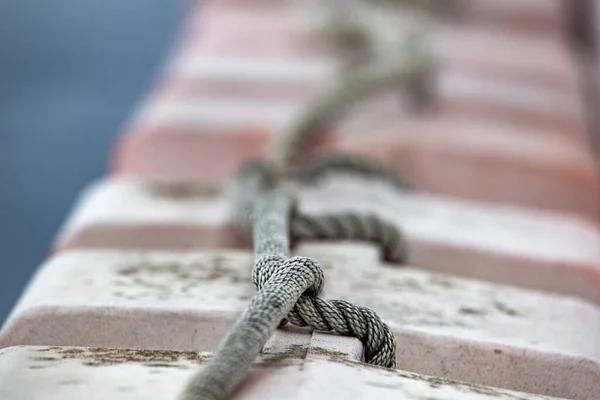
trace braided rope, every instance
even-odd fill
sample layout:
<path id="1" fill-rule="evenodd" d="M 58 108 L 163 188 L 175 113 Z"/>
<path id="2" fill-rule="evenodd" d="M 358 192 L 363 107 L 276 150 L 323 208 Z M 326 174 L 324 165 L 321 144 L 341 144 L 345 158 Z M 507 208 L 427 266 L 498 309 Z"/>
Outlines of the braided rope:
<path id="1" fill-rule="evenodd" d="M 310 216 L 296 211 L 291 215 L 290 232 L 292 240 L 319 239 L 339 240 L 344 239 L 374 242 L 381 246 L 382 258 L 386 261 L 400 265 L 405 265 L 408 261 L 409 256 L 408 245 L 404 236 L 395 226 L 384 221 L 377 216 L 368 214 L 350 213 L 327 214 L 316 216 Z M 265 161 L 254 161 L 246 164 L 238 175 L 234 185 L 233 202 L 233 220 L 239 230 L 248 234 L 252 232 L 254 208 L 263 191 L 274 180 L 272 164 Z M 363 163 L 359 161 L 356 165 L 373 167 L 358 171 L 388 178 L 393 181 L 400 181 L 392 173 L 381 168 L 375 163 Z M 327 160 L 322 163 L 317 163 L 312 167 L 307 168 L 304 178 L 311 180 L 326 172 Z M 347 158 L 349 162 L 343 166 L 352 166 L 352 158 Z M 340 164 L 345 163 L 346 158 L 341 158 Z M 335 166 L 336 162 L 331 163 Z"/>
<path id="2" fill-rule="evenodd" d="M 307 39 L 334 54 L 343 61 L 343 66 L 348 69 L 371 61 L 376 58 L 385 58 L 393 51 L 398 49 L 401 41 L 423 30 L 428 26 L 432 16 L 438 18 L 457 17 L 465 7 L 463 0 L 332 0 L 325 2 L 318 0 L 307 1 L 302 6 L 303 16 L 301 22 L 303 32 Z M 407 17 L 399 18 L 400 9 Z M 412 11 L 406 15 L 407 7 Z"/>
<path id="3" fill-rule="evenodd" d="M 255 248 L 255 264 L 253 270 L 253 280 L 258 289 L 258 293 L 219 346 L 215 355 L 204 368 L 189 381 L 180 395 L 179 400 L 221 400 L 229 396 L 244 378 L 246 373 L 268 339 L 286 316 L 292 324 L 303 326 L 310 326 L 314 329 L 333 331 L 358 337 L 365 347 L 365 360 L 371 364 L 395 369 L 395 358 L 396 344 L 393 332 L 372 310 L 340 300 L 329 301 L 318 297 L 324 287 L 324 277 L 322 269 L 315 261 L 305 257 L 288 258 L 289 240 L 289 217 L 293 208 L 293 203 L 288 191 L 280 187 L 267 190 L 257 203 L 256 213 L 257 217 L 254 226 Z"/>
<path id="4" fill-rule="evenodd" d="M 407 241 L 397 228 L 374 215 L 353 213 L 341 213 L 316 216 L 311 216 L 298 214 L 291 220 L 291 230 L 292 240 L 309 239 L 331 239 L 340 240 L 344 239 L 353 240 L 368 241 L 379 244 L 381 248 L 383 260 L 398 265 L 404 265 L 408 262 L 409 256 Z"/>
<path id="5" fill-rule="evenodd" d="M 330 154 L 323 156 L 314 158 L 303 163 L 295 168 L 291 175 L 295 179 L 303 183 L 311 184 L 332 173 L 347 173 L 362 177 L 384 181 L 401 190 L 410 190 L 409 185 L 396 173 L 391 171 L 384 167 L 379 163 L 372 160 L 368 160 L 357 156 L 351 156 L 343 154 Z"/>
<path id="6" fill-rule="evenodd" d="M 298 212 L 288 189 L 279 184 L 289 175 L 293 160 L 320 134 L 324 133 L 353 105 L 391 86 L 406 88 L 417 106 L 426 103 L 431 96 L 431 82 L 437 68 L 432 56 L 423 47 L 408 45 L 398 52 L 394 51 L 384 60 L 350 69 L 322 96 L 313 101 L 291 128 L 279 136 L 270 158 L 266 161 L 249 163 L 241 171 L 234 187 L 234 220 L 239 229 L 245 232 L 252 231 L 255 242 L 255 262 L 252 275 L 258 293 L 218 347 L 215 355 L 205 367 L 189 381 L 178 399 L 183 400 L 221 400 L 229 396 L 243 379 L 252 362 L 277 327 L 288 322 L 301 326 L 355 336 L 363 343 L 365 360 L 371 364 L 395 369 L 395 335 L 372 310 L 341 300 L 326 300 L 318 297 L 323 288 L 324 278 L 322 269 L 315 261 L 305 257 L 289 257 L 290 239 L 313 238 L 343 238 L 376 240 L 381 243 L 384 257 L 388 260 L 403 261 L 407 258 L 406 244 L 396 228 L 371 215 L 361 216 L 348 213 L 315 217 L 303 215 Z M 321 160 L 295 172 L 302 179 L 311 180 L 331 170 L 343 170 L 366 175 L 386 178 L 401 188 L 405 186 L 403 182 L 375 164 L 338 157 Z M 381 37 L 371 43 L 381 46 Z"/>
<path id="7" fill-rule="evenodd" d="M 437 64 L 431 53 L 413 45 L 407 45 L 399 55 L 392 56 L 384 61 L 367 65 L 348 71 L 319 97 L 313 100 L 294 123 L 286 131 L 276 135 L 275 147 L 270 153 L 272 162 L 278 167 L 281 173 L 285 173 L 288 166 L 292 165 L 295 158 L 309 145 L 314 145 L 317 138 L 321 139 L 325 137 L 325 133 L 354 105 L 386 90 L 391 90 L 398 87 L 410 88 L 410 97 L 415 101 L 414 107 L 421 107 L 430 97 L 433 78 L 437 69 Z"/>

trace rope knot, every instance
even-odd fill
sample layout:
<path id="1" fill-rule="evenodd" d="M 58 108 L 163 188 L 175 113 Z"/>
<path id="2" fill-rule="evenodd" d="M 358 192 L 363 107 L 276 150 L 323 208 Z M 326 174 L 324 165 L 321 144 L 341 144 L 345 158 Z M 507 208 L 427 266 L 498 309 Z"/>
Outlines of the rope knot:
<path id="1" fill-rule="evenodd" d="M 299 288 L 306 288 L 300 298 L 314 298 L 320 295 L 324 287 L 324 274 L 322 269 L 318 263 L 312 259 L 307 257 L 297 256 L 286 260 L 282 257 L 269 255 L 260 258 L 256 261 L 252 272 L 254 285 L 259 292 L 268 282 L 269 286 L 284 284 L 292 289 Z M 297 322 L 300 318 L 296 303 L 291 310 L 288 316 L 291 320 Z M 288 323 L 288 319 L 282 319 L 279 324 L 280 327 Z M 302 325 L 306 325 L 303 320 Z"/>
<path id="2" fill-rule="evenodd" d="M 306 288 L 303 295 L 315 297 L 322 293 L 324 286 L 324 274 L 320 265 L 313 259 L 306 257 L 298 256 L 290 258 L 286 260 L 279 256 L 268 255 L 260 258 L 256 261 L 252 272 L 254 285 L 260 291 L 266 283 L 275 284 L 279 282 L 285 282 L 286 284 L 295 283 L 302 287 Z"/>
<path id="3" fill-rule="evenodd" d="M 395 357 L 396 345 L 393 333 L 373 311 L 365 307 L 357 306 L 343 300 L 326 300 L 319 297 L 324 287 L 324 274 L 320 265 L 311 258 L 299 256 L 286 259 L 282 256 L 270 254 L 266 254 L 257 258 L 253 270 L 253 281 L 261 296 L 267 296 L 272 299 L 270 304 L 271 310 L 288 309 L 287 319 L 280 320 L 279 326 L 285 325 L 288 321 L 297 326 L 309 326 L 316 330 L 333 331 L 358 337 L 365 347 L 365 360 L 369 363 L 390 368 L 395 368 Z M 296 303 L 291 303 L 290 293 L 300 294 L 296 299 Z"/>

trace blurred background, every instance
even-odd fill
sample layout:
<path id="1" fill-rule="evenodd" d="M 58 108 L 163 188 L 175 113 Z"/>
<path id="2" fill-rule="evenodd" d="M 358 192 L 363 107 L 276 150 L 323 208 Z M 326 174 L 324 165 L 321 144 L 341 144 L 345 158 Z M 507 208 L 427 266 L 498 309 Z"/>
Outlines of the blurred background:
<path id="1" fill-rule="evenodd" d="M 81 189 L 106 171 L 107 159 L 116 136 L 139 100 L 143 99 L 177 35 L 178 25 L 183 16 L 184 2 L 157 0 L 62 0 L 55 2 L 28 0 L 2 0 L 0 6 L 0 323 L 4 320 L 33 272 L 47 255 L 48 247 Z"/>

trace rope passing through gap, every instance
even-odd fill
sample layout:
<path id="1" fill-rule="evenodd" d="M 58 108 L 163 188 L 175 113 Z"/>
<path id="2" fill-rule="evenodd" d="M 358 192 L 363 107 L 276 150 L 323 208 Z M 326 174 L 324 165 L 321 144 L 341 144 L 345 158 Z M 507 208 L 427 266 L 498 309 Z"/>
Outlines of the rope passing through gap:
<path id="1" fill-rule="evenodd" d="M 395 369 L 396 341 L 393 332 L 371 309 L 340 300 L 327 300 L 320 297 L 324 284 L 323 270 L 317 262 L 307 257 L 290 257 L 291 240 L 312 238 L 373 240 L 381 244 L 383 259 L 401 264 L 405 262 L 408 254 L 403 236 L 396 228 L 375 216 L 344 213 L 313 217 L 299 213 L 289 182 L 295 180 L 311 182 L 331 170 L 340 170 L 385 180 L 398 187 L 406 187 L 402 180 L 376 163 L 346 156 L 323 157 L 294 168 L 294 162 L 301 152 L 339 120 L 351 105 L 377 94 L 391 85 L 408 89 L 413 98 L 423 100 L 423 93 L 430 97 L 429 89 L 435 66 L 433 58 L 426 52 L 419 52 L 419 46 L 409 46 L 395 56 L 345 70 L 336 84 L 314 101 L 288 130 L 282 133 L 268 159 L 247 163 L 239 173 L 234 186 L 234 220 L 240 231 L 253 235 L 255 259 L 252 274 L 257 293 L 241 316 L 219 345 L 213 357 L 187 384 L 178 400 L 226 400 L 244 379 L 253 362 L 277 327 L 288 322 L 300 326 L 309 326 L 316 330 L 331 331 L 356 337 L 363 343 L 365 361 L 370 364 Z"/>
<path id="2" fill-rule="evenodd" d="M 184 400 L 211 399 L 224 399 L 231 394 L 244 377 L 251 364 L 268 339 L 286 316 L 292 323 L 317 329 L 337 332 L 358 337 L 365 346 L 365 358 L 367 362 L 394 369 L 396 345 L 393 333 L 370 309 L 354 305 L 342 300 L 329 301 L 318 297 L 323 288 L 324 278 L 322 269 L 314 260 L 304 257 L 289 257 L 289 216 L 293 211 L 293 202 L 290 193 L 281 185 L 266 190 L 256 206 L 256 222 L 254 226 L 255 252 L 255 265 L 253 269 L 253 280 L 259 290 L 247 308 L 217 349 L 216 354 L 201 372 L 190 380 L 180 399 Z"/>
<path id="3" fill-rule="evenodd" d="M 306 215 L 295 209 L 290 222 L 290 233 L 292 242 L 304 239 L 358 240 L 374 242 L 380 245 L 383 260 L 399 265 L 406 264 L 409 257 L 408 247 L 405 239 L 401 232 L 394 226 L 384 221 L 376 215 L 353 213 L 342 213 L 314 216 Z M 270 179 L 274 179 L 274 167 L 266 161 L 254 161 L 246 164 L 239 174 L 234 185 L 234 219 L 239 230 L 248 234 L 252 234 L 252 224 L 255 205 L 258 201 L 265 185 Z M 296 179 L 305 182 L 311 182 L 328 173 L 331 169 L 327 167 L 331 162 L 333 171 L 345 170 L 359 175 L 374 176 L 401 188 L 405 187 L 402 180 L 376 163 L 342 156 L 335 156 L 324 160 L 320 158 L 313 162 L 306 164 L 306 169 L 297 174 L 303 176 Z"/>

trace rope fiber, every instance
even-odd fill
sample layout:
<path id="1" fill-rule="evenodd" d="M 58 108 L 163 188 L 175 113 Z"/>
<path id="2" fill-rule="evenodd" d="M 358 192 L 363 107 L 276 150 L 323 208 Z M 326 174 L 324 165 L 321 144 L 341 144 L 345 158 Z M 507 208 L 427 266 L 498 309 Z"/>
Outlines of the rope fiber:
<path id="1" fill-rule="evenodd" d="M 396 345 L 394 334 L 372 310 L 341 300 L 326 300 L 319 297 L 324 285 L 324 274 L 318 263 L 307 257 L 289 257 L 289 216 L 294 208 L 290 192 L 281 186 L 266 190 L 256 205 L 256 221 L 254 225 L 255 253 L 255 263 L 252 276 L 258 292 L 242 315 L 219 346 L 215 355 L 204 368 L 189 381 L 179 400 L 218 400 L 226 398 L 244 378 L 253 361 L 274 331 L 286 319 L 297 326 L 309 326 L 315 329 L 336 332 L 357 337 L 365 346 L 365 362 L 394 369 Z"/>

